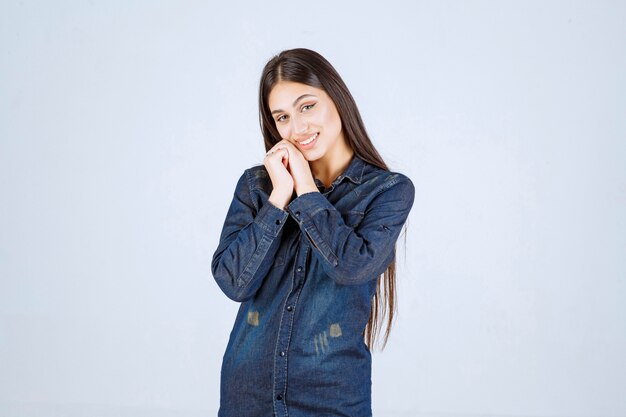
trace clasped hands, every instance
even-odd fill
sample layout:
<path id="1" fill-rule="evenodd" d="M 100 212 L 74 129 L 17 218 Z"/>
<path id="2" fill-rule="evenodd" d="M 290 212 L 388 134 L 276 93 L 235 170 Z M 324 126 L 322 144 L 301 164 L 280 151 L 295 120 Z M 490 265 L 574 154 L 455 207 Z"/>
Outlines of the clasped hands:
<path id="1" fill-rule="evenodd" d="M 294 190 L 298 196 L 305 193 L 312 192 L 319 192 L 314 180 L 309 163 L 299 149 L 292 143 L 284 139 L 274 145 L 267 153 L 263 162 L 269 174 L 273 186 L 273 190 L 270 195 L 269 201 L 279 208 L 284 209 L 289 203 L 293 194 Z"/>

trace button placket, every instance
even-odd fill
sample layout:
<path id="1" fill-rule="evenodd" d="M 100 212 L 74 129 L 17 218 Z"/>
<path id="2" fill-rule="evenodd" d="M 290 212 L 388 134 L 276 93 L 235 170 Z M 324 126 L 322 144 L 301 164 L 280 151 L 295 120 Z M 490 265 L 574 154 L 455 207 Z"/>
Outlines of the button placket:
<path id="1" fill-rule="evenodd" d="M 287 384 L 287 367 L 289 344 L 294 321 L 294 314 L 283 314 L 280 319 L 276 349 L 276 355 L 274 365 L 274 392 L 276 400 L 281 402 L 275 404 L 280 407 L 280 411 L 276 409 L 279 414 L 288 414 L 285 396 Z M 302 289 L 304 265 L 309 254 L 309 248 L 300 240 L 299 248 L 296 254 L 296 265 L 300 264 L 292 274 L 292 289 L 287 295 L 285 309 L 289 312 L 293 312 L 299 296 Z M 293 214 L 299 215 L 299 212 Z"/>

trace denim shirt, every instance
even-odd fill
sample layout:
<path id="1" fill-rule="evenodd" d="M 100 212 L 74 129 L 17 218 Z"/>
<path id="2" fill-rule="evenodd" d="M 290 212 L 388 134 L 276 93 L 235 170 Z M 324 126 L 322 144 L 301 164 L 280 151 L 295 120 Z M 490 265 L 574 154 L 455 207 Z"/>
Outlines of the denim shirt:
<path id="1" fill-rule="evenodd" d="M 284 211 L 268 201 L 273 185 L 266 169 L 262 164 L 245 170 L 238 181 L 211 264 L 213 277 L 226 296 L 240 304 L 222 361 L 219 417 L 313 417 L 328 416 L 371 417 L 371 355 L 363 339 L 378 279 L 395 257 L 395 244 L 413 204 L 415 187 L 407 176 L 377 168 L 354 154 L 350 164 L 326 190 L 320 179 L 314 178 L 320 192 L 308 192 L 294 197 Z"/>

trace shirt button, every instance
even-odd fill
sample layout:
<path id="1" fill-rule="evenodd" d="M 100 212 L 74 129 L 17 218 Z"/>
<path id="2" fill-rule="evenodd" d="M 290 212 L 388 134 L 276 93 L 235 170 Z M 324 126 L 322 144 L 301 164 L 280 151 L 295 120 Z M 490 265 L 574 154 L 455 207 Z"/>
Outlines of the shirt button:
<path id="1" fill-rule="evenodd" d="M 301 212 L 297 211 L 295 212 L 295 216 L 299 218 L 300 217 L 300 213 Z"/>
<path id="2" fill-rule="evenodd" d="M 284 357 L 285 356 L 285 352 L 283 351 L 282 351 L 279 353 L 281 354 L 279 355 Z"/>
<path id="3" fill-rule="evenodd" d="M 303 271 L 302 270 L 302 267 L 298 267 L 297 270 L 299 272 Z"/>
<path id="4" fill-rule="evenodd" d="M 293 309 L 293 306 L 289 305 L 291 306 L 287 306 L 287 310 L 290 311 L 294 310 Z"/>
<path id="5" fill-rule="evenodd" d="M 277 400 L 282 400 L 282 395 L 280 394 L 279 393 L 276 397 Z"/>
<path id="6" fill-rule="evenodd" d="M 277 219 L 276 222 L 277 225 L 281 223 L 281 220 L 279 219 Z"/>

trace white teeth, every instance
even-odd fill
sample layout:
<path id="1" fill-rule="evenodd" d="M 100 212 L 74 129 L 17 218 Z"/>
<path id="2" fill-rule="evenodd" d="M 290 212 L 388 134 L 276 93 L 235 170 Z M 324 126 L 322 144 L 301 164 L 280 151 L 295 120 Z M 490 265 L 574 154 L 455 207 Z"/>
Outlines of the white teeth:
<path id="1" fill-rule="evenodd" d="M 299 143 L 303 144 L 301 145 L 306 145 L 310 143 L 317 137 L 318 133 L 315 134 L 310 138 L 305 141 Z"/>

